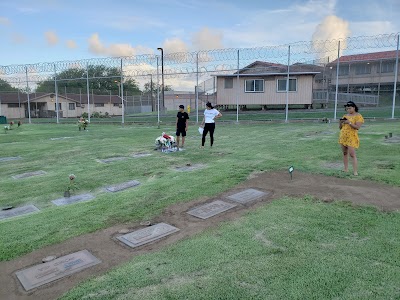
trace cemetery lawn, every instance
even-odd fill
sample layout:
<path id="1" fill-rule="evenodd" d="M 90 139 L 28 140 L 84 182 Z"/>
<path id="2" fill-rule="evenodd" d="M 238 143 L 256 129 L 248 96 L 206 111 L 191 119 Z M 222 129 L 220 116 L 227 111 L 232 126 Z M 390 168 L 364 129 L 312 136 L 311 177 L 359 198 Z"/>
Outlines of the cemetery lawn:
<path id="1" fill-rule="evenodd" d="M 83 299 L 120 299 L 132 300 L 181 299 L 247 299 L 397 299 L 400 295 L 398 280 L 400 276 L 400 236 L 399 232 L 400 214 L 384 214 L 373 209 L 352 207 L 343 203 L 325 204 L 306 197 L 302 199 L 285 198 L 271 203 L 241 218 L 177 243 L 161 251 L 134 257 L 130 262 L 103 275 L 89 280 L 68 292 L 60 300 Z"/>
<path id="2" fill-rule="evenodd" d="M 326 164 L 340 162 L 342 157 L 338 143 L 338 124 L 315 123 L 267 123 L 254 125 L 218 124 L 215 134 L 215 146 L 210 151 L 208 137 L 205 149 L 199 150 L 200 140 L 196 125 L 190 124 L 185 151 L 167 154 L 154 151 L 154 140 L 164 131 L 168 134 L 174 134 L 174 126 L 166 124 L 160 129 L 138 125 L 130 126 L 90 124 L 88 132 L 78 131 L 76 124 L 25 124 L 20 128 L 0 134 L 0 157 L 21 156 L 20 160 L 0 162 L 0 207 L 11 205 L 15 207 L 32 204 L 39 208 L 41 212 L 0 221 L 0 261 L 11 260 L 45 246 L 59 243 L 73 237 L 122 223 L 146 220 L 158 215 L 170 205 L 213 196 L 236 186 L 254 172 L 285 170 L 293 164 L 295 171 L 354 179 L 338 169 L 328 168 Z M 399 235 L 400 216 L 397 212 L 385 213 L 369 208 L 356 208 L 340 203 L 327 204 L 305 197 L 301 199 L 285 198 L 266 205 L 244 217 L 180 242 L 159 252 L 136 257 L 129 263 L 83 284 L 66 295 L 65 299 L 95 298 L 102 299 L 166 299 L 170 298 L 221 299 L 309 298 L 384 299 L 400 297 L 396 278 L 400 278 Z M 384 137 L 391 131 L 396 139 L 400 136 L 399 123 L 394 121 L 367 121 L 360 131 L 361 146 L 357 153 L 359 160 L 359 178 L 400 186 L 400 166 L 399 143 L 386 143 Z M 88 202 L 57 207 L 50 202 L 61 197 L 68 184 L 68 174 L 76 174 L 77 193 L 92 193 L 96 198 Z M 115 193 L 105 193 L 103 187 L 136 179 L 141 182 L 141 186 Z M 187 173 L 173 169 L 188 164 L 206 164 L 205 168 Z M 13 175 L 39 170 L 46 171 L 46 175 L 14 180 Z M 128 159 L 105 164 L 97 160 L 123 156 Z M 129 155 L 145 152 L 153 155 L 134 159 Z"/>

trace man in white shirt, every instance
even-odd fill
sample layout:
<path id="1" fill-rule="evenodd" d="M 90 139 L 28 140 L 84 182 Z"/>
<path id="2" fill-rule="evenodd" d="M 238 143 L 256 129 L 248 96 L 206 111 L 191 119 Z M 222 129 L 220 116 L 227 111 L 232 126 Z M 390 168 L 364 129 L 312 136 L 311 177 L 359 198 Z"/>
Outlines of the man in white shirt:
<path id="1" fill-rule="evenodd" d="M 218 118 L 222 117 L 222 115 L 218 110 L 214 109 L 214 108 L 210 102 L 206 102 L 206 109 L 204 112 L 204 117 L 201 125 L 204 129 L 202 136 L 202 143 L 201 148 L 204 148 L 205 140 L 205 138 L 208 132 L 210 132 L 210 144 L 211 148 L 213 146 L 214 138 L 213 133 L 214 135 L 215 125 L 215 119 Z"/>

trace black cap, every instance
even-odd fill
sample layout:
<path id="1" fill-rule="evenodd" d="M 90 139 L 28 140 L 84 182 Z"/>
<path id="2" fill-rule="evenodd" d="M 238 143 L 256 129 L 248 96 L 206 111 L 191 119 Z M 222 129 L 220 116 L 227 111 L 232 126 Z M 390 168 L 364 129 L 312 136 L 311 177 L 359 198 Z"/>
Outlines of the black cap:
<path id="1" fill-rule="evenodd" d="M 343 106 L 346 107 L 356 107 L 355 103 L 353 101 L 349 101 Z"/>
<path id="2" fill-rule="evenodd" d="M 179 105 L 179 108 L 184 109 L 184 105 Z"/>

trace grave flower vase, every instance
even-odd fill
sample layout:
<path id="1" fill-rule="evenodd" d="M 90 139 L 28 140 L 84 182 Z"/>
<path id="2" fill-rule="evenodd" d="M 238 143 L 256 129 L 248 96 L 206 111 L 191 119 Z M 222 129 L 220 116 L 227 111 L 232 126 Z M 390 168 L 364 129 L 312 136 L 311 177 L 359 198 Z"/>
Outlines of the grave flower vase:
<path id="1" fill-rule="evenodd" d="M 68 190 L 64 192 L 64 197 L 70 197 L 70 190 L 69 192 Z"/>

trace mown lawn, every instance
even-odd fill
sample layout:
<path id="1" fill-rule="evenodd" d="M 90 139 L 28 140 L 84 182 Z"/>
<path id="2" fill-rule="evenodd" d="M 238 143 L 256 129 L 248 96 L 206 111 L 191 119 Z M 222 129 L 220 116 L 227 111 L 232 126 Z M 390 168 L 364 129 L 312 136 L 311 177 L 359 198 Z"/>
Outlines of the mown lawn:
<path id="1" fill-rule="evenodd" d="M 163 131 L 173 135 L 174 127 L 162 125 L 160 129 L 150 126 L 134 125 L 130 126 L 91 124 L 88 132 L 79 132 L 75 124 L 26 124 L 5 134 L 0 132 L 0 157 L 21 156 L 19 161 L 0 162 L 0 206 L 33 204 L 40 208 L 41 212 L 0 222 L 0 260 L 10 260 L 39 248 L 122 222 L 131 222 L 151 218 L 173 203 L 190 201 L 203 196 L 213 196 L 234 186 L 255 171 L 281 170 L 293 165 L 299 171 L 336 176 L 346 176 L 338 170 L 325 167 L 327 162 L 340 162 L 341 154 L 337 143 L 338 133 L 337 123 L 309 122 L 305 123 L 227 124 L 217 124 L 215 149 L 199 150 L 200 137 L 195 126 L 190 127 L 184 152 L 165 154 L 153 150 L 154 140 Z M 295 298 L 316 298 L 383 299 L 400 297 L 393 278 L 399 278 L 399 236 L 395 229 L 400 227 L 398 213 L 385 214 L 368 209 L 356 209 L 335 204 L 327 205 L 305 199 L 283 199 L 265 207 L 239 220 L 180 243 L 159 253 L 136 258 L 130 263 L 102 277 L 94 279 L 71 293 L 70 299 L 77 299 L 95 294 L 98 299 L 130 299 L 132 293 L 139 291 L 138 297 L 153 299 L 179 298 L 214 295 L 222 299 L 261 298 L 268 294 L 270 299 Z M 400 136 L 399 123 L 395 121 L 381 122 L 369 120 L 360 131 L 361 147 L 358 152 L 360 178 L 383 182 L 400 187 L 400 144 L 385 142 L 384 136 L 391 132 L 396 136 Z M 93 201 L 62 207 L 55 207 L 50 201 L 61 197 L 68 183 L 68 176 L 71 172 L 77 176 L 78 193 L 92 192 L 97 196 Z M 103 192 L 103 187 L 134 179 L 139 180 L 141 185 L 133 189 L 111 194 Z M 147 151 L 151 156 L 124 160 L 108 164 L 99 163 L 97 159 L 128 155 Z M 202 162 L 208 167 L 190 173 L 176 172 L 173 167 Z M 47 171 L 46 175 L 16 180 L 10 176 L 36 170 Z M 62 137 L 68 139 L 50 140 Z"/>
<path id="2" fill-rule="evenodd" d="M 75 288 L 59 299 L 72 299 L 150 299 L 282 299 L 397 299 L 400 295 L 398 280 L 400 275 L 400 234 L 398 230 L 400 223 L 400 214 L 383 214 L 372 209 L 362 208 L 356 209 L 341 203 L 329 204 L 314 201 L 308 198 L 300 199 L 285 198 L 263 207 L 237 220 L 178 243 L 159 252 L 135 257 L 132 261 L 109 272 L 86 282 Z"/>

